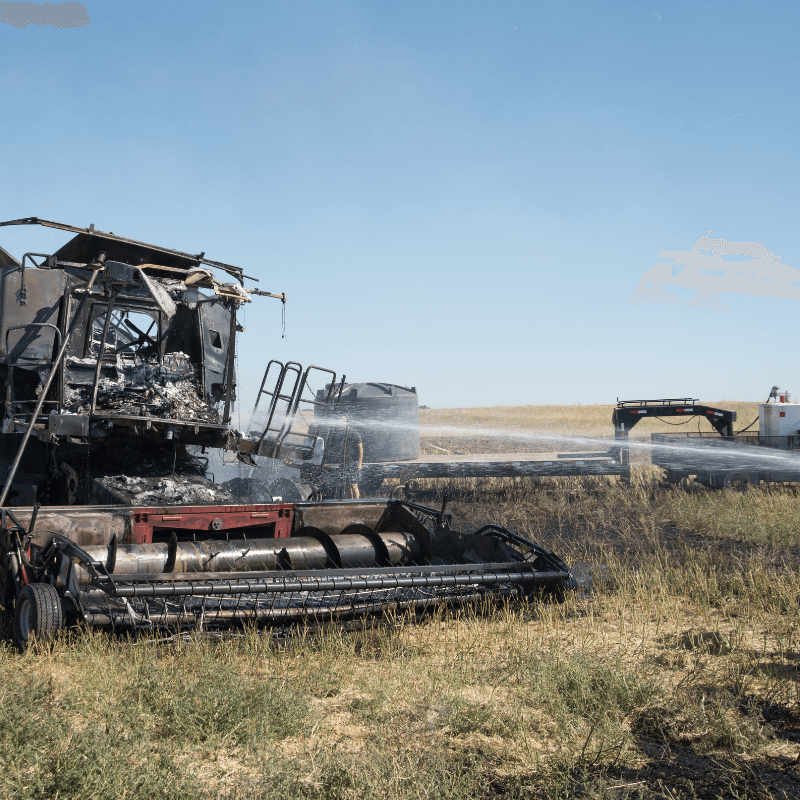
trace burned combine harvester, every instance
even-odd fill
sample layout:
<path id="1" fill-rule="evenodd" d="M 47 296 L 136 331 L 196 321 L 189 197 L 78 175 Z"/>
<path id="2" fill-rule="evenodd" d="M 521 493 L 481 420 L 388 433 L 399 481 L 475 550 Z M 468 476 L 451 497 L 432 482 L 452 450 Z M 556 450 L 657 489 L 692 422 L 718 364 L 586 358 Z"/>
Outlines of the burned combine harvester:
<path id="1" fill-rule="evenodd" d="M 6 389 L 0 444 L 4 477 L 0 508 L 0 596 L 7 614 L 13 611 L 16 642 L 25 647 L 32 633 L 43 637 L 73 622 L 127 629 L 210 627 L 234 623 L 323 619 L 460 602 L 489 595 L 560 594 L 572 578 L 566 565 L 551 552 L 499 526 L 489 525 L 470 535 L 451 530 L 449 513 L 398 500 L 284 502 L 269 494 L 253 498 L 253 482 L 244 493 L 239 479 L 221 485 L 210 480 L 204 454 L 215 448 L 252 465 L 265 458 L 322 466 L 324 443 L 318 436 L 295 427 L 303 401 L 329 408 L 336 392 L 304 400 L 309 378 L 317 373 L 335 388 L 336 376 L 331 370 L 274 362 L 267 418 L 263 429 L 244 433 L 230 427 L 235 388 L 237 310 L 253 296 L 286 297 L 246 287 L 240 268 L 98 231 L 29 218 L 2 225 L 37 224 L 76 234 L 53 254 L 26 253 L 19 261 L 0 247 L 0 370 Z"/>

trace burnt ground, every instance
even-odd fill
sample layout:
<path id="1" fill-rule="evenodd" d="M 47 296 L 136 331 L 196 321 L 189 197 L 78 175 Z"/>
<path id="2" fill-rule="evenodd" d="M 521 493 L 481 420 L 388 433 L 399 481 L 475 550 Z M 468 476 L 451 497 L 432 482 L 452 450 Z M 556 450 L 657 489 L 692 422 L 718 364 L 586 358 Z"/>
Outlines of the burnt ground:
<path id="1" fill-rule="evenodd" d="M 588 766 L 553 776 L 553 784 L 547 788 L 527 780 L 498 781 L 493 784 L 493 797 L 526 797 L 550 800 L 555 797 L 592 798 L 609 797 L 678 800 L 743 800 L 747 798 L 790 800 L 800 797 L 800 766 L 794 758 L 769 758 L 750 760 L 699 754 L 690 746 L 674 746 L 649 737 L 642 737 L 638 742 L 640 750 L 651 759 L 641 767 L 631 768 L 614 766 L 607 768 Z M 795 723 L 793 735 L 797 734 L 798 727 Z"/>
<path id="2" fill-rule="evenodd" d="M 765 565 L 780 569 L 800 562 L 800 544 L 776 546 L 763 542 L 749 541 L 731 536 L 715 537 L 694 531 L 671 520 L 660 520 L 651 538 L 637 536 L 633 542 L 630 530 L 623 530 L 628 526 L 615 524 L 618 520 L 608 519 L 609 524 L 594 527 L 590 534 L 582 523 L 586 508 L 575 512 L 577 518 L 547 529 L 541 543 L 554 547 L 557 541 L 567 546 L 624 556 L 635 564 L 659 552 L 666 552 L 678 560 L 704 551 L 723 567 L 738 568 L 748 559 L 759 558 Z M 607 486 L 567 489 L 550 487 L 551 479 L 518 479 L 520 484 L 526 484 L 538 494 L 535 508 L 527 498 L 518 496 L 519 484 L 510 488 L 490 489 L 461 489 L 449 492 L 445 485 L 419 488 L 419 482 L 411 482 L 409 492 L 399 495 L 438 510 L 446 496 L 447 508 L 455 514 L 454 526 L 459 525 L 467 530 L 496 520 L 503 507 L 527 507 L 541 519 L 549 501 L 558 499 L 570 506 L 589 505 L 593 499 L 599 500 L 615 488 Z M 662 489 L 698 496 L 716 492 L 696 483 L 679 489 L 654 482 L 651 492 L 651 509 L 658 512 L 658 491 Z"/>
<path id="3" fill-rule="evenodd" d="M 615 763 L 613 753 L 597 759 L 598 763 L 566 764 L 543 782 L 541 774 L 520 778 L 494 780 L 487 797 L 577 798 L 626 797 L 681 799 L 800 798 L 800 708 L 771 702 L 768 698 L 736 694 L 732 687 L 708 687 L 708 693 L 726 693 L 729 701 L 770 732 L 781 756 L 753 757 L 723 742 L 710 753 L 708 743 L 667 730 L 645 718 L 634 722 L 635 742 L 642 763 L 635 767 Z M 652 563 L 656 554 L 678 564 L 701 561 L 721 577 L 756 566 L 769 572 L 796 571 L 800 558 L 800 546 L 793 544 L 783 546 L 701 534 L 671 520 L 663 520 L 646 536 L 632 536 L 630 528 L 621 517 L 588 532 L 580 514 L 538 540 L 564 557 L 570 552 L 617 558 L 635 567 Z M 516 505 L 525 514 L 549 515 L 552 502 L 586 507 L 594 494 L 599 508 L 604 494 L 617 491 L 614 487 L 553 488 L 544 480 L 532 501 L 529 493 L 513 487 L 491 489 L 491 485 L 454 491 L 448 506 L 454 513 L 454 525 L 467 530 L 497 519 Z M 787 652 L 759 664 L 763 670 L 781 670 L 785 680 L 797 687 L 800 683 L 800 653 Z M 411 488 L 415 502 L 437 508 L 442 505 L 443 489 L 428 483 L 424 488 Z M 685 648 L 704 647 L 713 653 L 719 633 L 697 633 L 703 642 L 685 641 Z M 660 490 L 667 488 L 654 483 L 651 493 L 652 508 L 658 508 Z M 691 485 L 680 490 L 693 496 L 710 492 L 705 487 Z M 604 591 L 615 591 L 613 581 L 604 581 Z M 547 520 L 541 521 L 547 533 Z"/>

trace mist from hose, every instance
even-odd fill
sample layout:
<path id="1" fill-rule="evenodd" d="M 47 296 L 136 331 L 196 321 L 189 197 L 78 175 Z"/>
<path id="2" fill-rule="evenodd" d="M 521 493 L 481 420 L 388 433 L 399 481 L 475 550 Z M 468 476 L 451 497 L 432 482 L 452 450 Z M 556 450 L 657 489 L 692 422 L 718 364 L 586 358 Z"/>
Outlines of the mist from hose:
<path id="1" fill-rule="evenodd" d="M 342 416 L 324 416 L 324 426 L 334 428 L 349 425 L 360 430 L 367 429 L 411 433 L 418 431 L 421 441 L 425 437 L 461 438 L 482 437 L 515 444 L 530 443 L 531 447 L 547 445 L 547 450 L 530 450 L 525 453 L 556 453 L 558 446 L 589 449 L 622 445 L 634 452 L 649 454 L 653 452 L 683 454 L 691 457 L 694 463 L 719 468 L 722 463 L 726 469 L 734 469 L 756 461 L 763 463 L 764 467 L 800 469 L 800 458 L 788 452 L 769 447 L 726 441 L 723 437 L 709 436 L 712 446 L 702 447 L 672 442 L 654 442 L 637 438 L 615 439 L 613 432 L 606 436 L 580 434 L 572 431 L 555 433 L 527 429 L 461 426 L 449 424 L 424 424 L 415 425 L 384 419 L 370 419 L 363 416 L 353 419 Z M 270 429 L 280 428 L 289 418 L 275 414 Z M 471 453 L 442 453 L 442 455 L 459 455 L 454 461 L 465 461 Z M 251 418 L 251 427 L 258 428 L 260 413 Z M 603 457 L 606 451 L 592 452 L 592 457 Z M 581 451 L 580 455 L 589 456 L 588 452 Z M 508 454 L 514 451 L 503 451 Z"/>

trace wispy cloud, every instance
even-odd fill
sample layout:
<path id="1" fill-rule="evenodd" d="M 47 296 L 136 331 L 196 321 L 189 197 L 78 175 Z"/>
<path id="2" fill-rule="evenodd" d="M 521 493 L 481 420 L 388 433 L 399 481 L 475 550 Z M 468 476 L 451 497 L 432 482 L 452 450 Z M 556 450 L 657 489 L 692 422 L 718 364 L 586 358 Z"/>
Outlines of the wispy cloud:
<path id="1" fill-rule="evenodd" d="M 709 235 L 700 237 L 691 249 L 686 251 L 661 251 L 656 264 L 644 273 L 637 288 L 627 302 L 635 304 L 675 305 L 706 310 L 730 311 L 717 296 L 722 293 L 735 293 L 752 296 L 792 299 L 800 299 L 800 270 L 782 263 L 781 257 L 771 252 L 759 242 L 733 242 L 720 238 L 713 238 Z M 686 301 L 681 300 L 677 292 L 693 291 L 694 295 Z"/>
<path id="2" fill-rule="evenodd" d="M 47 26 L 63 28 L 86 27 L 90 22 L 88 13 L 84 4 L 79 2 L 62 2 L 56 3 L 46 2 L 42 4 L 31 2 L 13 2 L 9 0 L 3 0 L 0 4 L 0 22 L 24 29 L 30 24 L 40 26 Z"/>

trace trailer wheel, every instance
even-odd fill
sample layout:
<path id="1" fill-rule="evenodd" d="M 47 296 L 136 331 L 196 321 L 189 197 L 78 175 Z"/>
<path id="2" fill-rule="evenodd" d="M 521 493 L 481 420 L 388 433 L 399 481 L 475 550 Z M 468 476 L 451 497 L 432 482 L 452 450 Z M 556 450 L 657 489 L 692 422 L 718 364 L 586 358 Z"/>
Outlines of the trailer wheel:
<path id="1" fill-rule="evenodd" d="M 46 584 L 33 583 L 25 586 L 16 601 L 14 620 L 14 639 L 20 649 L 25 649 L 29 642 L 30 635 L 34 634 L 37 638 L 45 638 L 54 634 L 63 627 L 63 614 L 61 600 L 56 590 L 52 585 Z"/>
<path id="2" fill-rule="evenodd" d="M 732 471 L 725 474 L 723 478 L 723 488 L 728 491 L 745 492 L 749 490 L 752 485 L 752 481 L 751 477 L 747 472 L 741 471 Z"/>
<path id="3" fill-rule="evenodd" d="M 712 474 L 708 472 L 698 473 L 694 481 L 708 489 L 718 489 L 720 487 L 716 480 L 712 477 Z"/>

